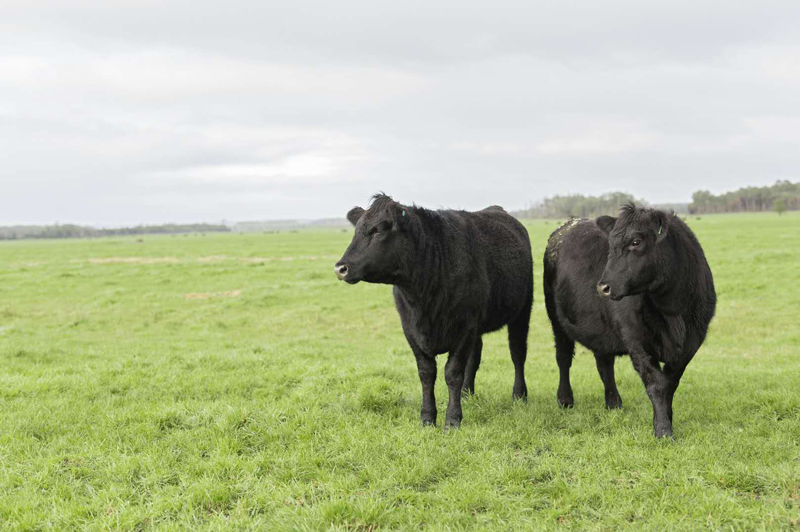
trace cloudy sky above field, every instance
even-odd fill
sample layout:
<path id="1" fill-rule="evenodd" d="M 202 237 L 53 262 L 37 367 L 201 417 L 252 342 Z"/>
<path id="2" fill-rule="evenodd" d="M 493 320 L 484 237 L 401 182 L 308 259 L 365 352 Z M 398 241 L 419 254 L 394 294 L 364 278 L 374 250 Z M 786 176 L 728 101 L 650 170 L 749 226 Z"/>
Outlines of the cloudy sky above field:
<path id="1" fill-rule="evenodd" d="M 405 202 L 472 209 L 495 203 L 514 209 L 551 194 L 626 191 L 653 202 L 687 202 L 697 188 L 717 192 L 784 179 L 800 180 L 800 4 L 795 0 L 516 2 L 245 1 L 241 2 L 85 1 L 3 0 L 0 9 L 0 223 L 71 222 L 111 225 L 144 222 L 315 218 L 339 216 L 380 189 Z"/>

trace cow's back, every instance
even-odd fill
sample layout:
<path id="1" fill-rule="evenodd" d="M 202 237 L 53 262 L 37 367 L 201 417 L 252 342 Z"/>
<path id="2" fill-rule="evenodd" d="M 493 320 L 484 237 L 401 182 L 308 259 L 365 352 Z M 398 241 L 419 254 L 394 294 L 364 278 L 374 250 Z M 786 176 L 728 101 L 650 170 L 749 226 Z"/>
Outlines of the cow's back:
<path id="1" fill-rule="evenodd" d="M 428 352 L 436 354 L 449 351 L 465 326 L 474 327 L 481 334 L 500 329 L 532 306 L 533 288 L 531 249 L 527 231 L 522 224 L 499 207 L 491 207 L 477 212 L 445 210 L 427 214 L 435 221 L 435 227 L 426 238 L 434 238 L 441 260 L 434 261 L 441 267 L 427 271 L 428 281 L 434 285 L 429 296 L 421 300 L 414 300 L 401 288 L 396 286 L 394 290 L 396 304 L 406 334 Z"/>
<path id="2" fill-rule="evenodd" d="M 474 276 L 482 285 L 482 292 L 485 298 L 481 311 L 482 332 L 494 331 L 511 321 L 527 305 L 529 310 L 532 303 L 533 281 L 533 272 L 531 248 L 528 232 L 520 222 L 500 207 L 494 206 L 477 212 L 463 214 L 468 218 L 471 238 L 466 244 L 473 260 Z"/>

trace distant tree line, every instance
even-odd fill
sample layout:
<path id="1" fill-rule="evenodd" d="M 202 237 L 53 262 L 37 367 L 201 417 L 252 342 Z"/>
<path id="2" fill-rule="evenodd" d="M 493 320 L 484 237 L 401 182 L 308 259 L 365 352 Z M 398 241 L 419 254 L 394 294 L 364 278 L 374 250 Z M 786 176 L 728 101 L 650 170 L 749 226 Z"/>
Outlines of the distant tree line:
<path id="1" fill-rule="evenodd" d="M 225 225 L 200 223 L 201 224 L 181 224 L 141 225 L 132 227 L 109 229 L 101 229 L 71 224 L 60 224 L 41 226 L 32 225 L 0 227 L 0 240 L 33 239 L 93 238 L 97 237 L 152 234 L 165 234 L 215 232 L 229 232 L 231 229 Z"/>
<path id="2" fill-rule="evenodd" d="M 690 205 L 690 213 L 695 214 L 710 213 L 775 211 L 779 213 L 788 210 L 800 210 L 800 182 L 794 184 L 788 181 L 778 181 L 775 185 L 764 187 L 748 187 L 724 194 L 714 195 L 708 191 L 699 191 L 694 193 L 692 197 L 693 201 Z"/>
<path id="3" fill-rule="evenodd" d="M 591 218 L 603 215 L 613 215 L 619 212 L 620 206 L 628 202 L 633 202 L 638 205 L 646 205 L 645 201 L 623 192 L 613 192 L 598 196 L 586 196 L 579 194 L 560 196 L 556 196 L 542 200 L 539 204 L 520 211 L 516 211 L 511 214 L 521 218 L 568 218 L 572 217 Z"/>
<path id="4" fill-rule="evenodd" d="M 778 181 L 775 185 L 766 187 L 748 187 L 719 195 L 703 190 L 694 193 L 687 211 L 692 214 L 739 212 L 751 212 L 800 210 L 800 182 Z M 231 232 L 231 227 L 221 224 L 187 224 L 140 225 L 132 227 L 109 229 L 100 229 L 72 224 L 59 224 L 39 226 L 27 225 L 0 227 L 0 240 L 35 239 L 90 238 L 109 236 L 219 232 Z M 568 218 L 572 217 L 591 218 L 606 214 L 613 215 L 617 214 L 621 205 L 630 202 L 642 206 L 648 203 L 624 192 L 612 192 L 600 196 L 568 195 L 547 198 L 535 205 L 511 213 L 520 218 Z M 241 232 L 258 230 L 277 229 L 336 224 L 341 220 L 320 220 L 313 222 L 260 222 L 236 224 L 235 230 Z M 656 207 L 670 209 L 678 213 L 687 213 L 686 203 Z"/>

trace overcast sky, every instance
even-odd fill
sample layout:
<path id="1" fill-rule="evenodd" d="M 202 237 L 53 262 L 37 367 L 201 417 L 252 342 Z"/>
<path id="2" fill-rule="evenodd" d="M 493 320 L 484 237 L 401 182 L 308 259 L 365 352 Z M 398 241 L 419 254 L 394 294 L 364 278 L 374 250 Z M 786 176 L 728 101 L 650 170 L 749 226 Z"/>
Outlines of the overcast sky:
<path id="1" fill-rule="evenodd" d="M 553 194 L 626 191 L 653 202 L 686 202 L 700 188 L 717 192 L 800 177 L 800 1 L 709 0 L 546 2 L 317 1 L 173 2 L 138 0 L 69 1 L 1 0 L 0 11 L 0 223 L 68 223 L 110 224 L 338 217 L 380 189 L 406 203 L 473 209 L 496 203 L 512 209 Z"/>

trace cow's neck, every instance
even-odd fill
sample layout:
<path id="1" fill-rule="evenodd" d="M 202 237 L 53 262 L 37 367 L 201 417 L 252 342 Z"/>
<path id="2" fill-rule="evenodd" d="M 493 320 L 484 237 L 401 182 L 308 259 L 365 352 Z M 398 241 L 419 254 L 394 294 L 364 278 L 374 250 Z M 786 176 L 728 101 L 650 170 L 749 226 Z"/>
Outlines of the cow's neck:
<path id="1" fill-rule="evenodd" d="M 680 256 L 674 247 L 680 245 L 671 234 L 666 237 L 670 240 L 663 243 L 669 245 L 661 253 L 671 254 L 670 260 L 665 260 L 661 264 L 673 264 L 677 266 L 670 271 L 665 271 L 660 274 L 657 283 L 647 294 L 649 301 L 661 313 L 668 316 L 676 316 L 685 313 L 696 287 L 692 285 L 695 279 L 689 266 L 689 260 L 680 260 Z"/>
<path id="2" fill-rule="evenodd" d="M 448 251 L 441 241 L 426 234 L 417 245 L 415 256 L 409 258 L 405 269 L 407 274 L 395 284 L 408 303 L 417 308 L 436 310 L 432 308 L 440 305 L 447 299 L 446 286 L 443 280 L 447 273 L 446 269 Z"/>
<path id="3" fill-rule="evenodd" d="M 648 292 L 647 297 L 652 306 L 660 313 L 667 316 L 676 316 L 682 314 L 686 308 L 685 299 L 680 292 L 680 288 L 674 285 L 670 289 L 659 292 Z"/>

